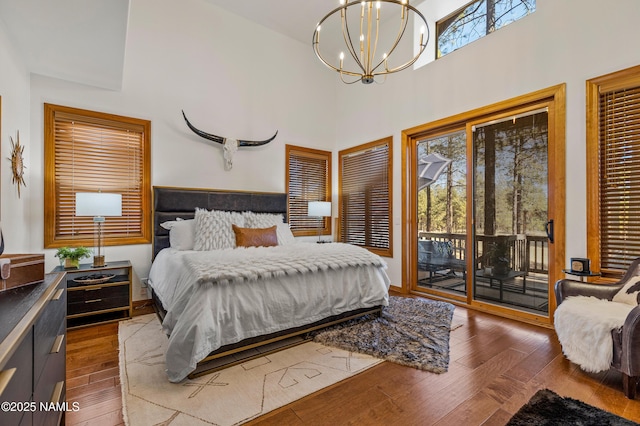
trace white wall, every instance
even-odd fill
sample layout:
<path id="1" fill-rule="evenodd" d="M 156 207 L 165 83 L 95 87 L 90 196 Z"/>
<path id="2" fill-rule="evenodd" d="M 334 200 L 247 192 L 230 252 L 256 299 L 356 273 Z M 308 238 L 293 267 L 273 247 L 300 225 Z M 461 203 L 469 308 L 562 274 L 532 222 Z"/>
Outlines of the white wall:
<path id="1" fill-rule="evenodd" d="M 640 38 L 640 2 L 636 0 L 617 0 L 614 7 L 606 7 L 600 0 L 537 0 L 537 12 L 417 70 L 407 70 L 388 77 L 385 84 L 338 86 L 336 105 L 340 108 L 337 115 L 337 150 L 394 135 L 394 258 L 389 260 L 389 272 L 393 285 L 401 284 L 401 164 L 400 159 L 401 131 L 405 129 L 562 83 L 567 83 L 566 128 L 567 168 L 567 204 L 566 257 L 586 256 L 585 80 L 614 71 L 640 64 L 640 50 L 635 46 Z"/>
<path id="2" fill-rule="evenodd" d="M 14 49 L 1 20 L 0 21 L 0 95 L 2 99 L 0 122 L 0 185 L 1 197 L 0 208 L 2 229 L 5 241 L 5 253 L 19 253 L 29 252 L 29 238 L 31 226 L 34 219 L 31 215 L 30 202 L 33 193 L 31 189 L 33 182 L 29 175 L 29 171 L 32 167 L 31 162 L 29 116 L 29 74 L 19 55 Z M 21 187 L 21 196 L 19 199 L 16 187 L 12 182 L 11 163 L 7 160 L 11 152 L 11 136 L 16 143 L 18 130 L 20 134 L 20 144 L 25 146 L 24 159 L 26 168 L 25 179 L 27 187 Z"/>
<path id="3" fill-rule="evenodd" d="M 31 132 L 33 136 L 31 182 L 34 197 L 31 203 L 32 216 L 30 220 L 32 250 L 43 251 L 43 103 L 51 103 L 152 120 L 152 184 L 157 185 L 285 192 L 285 143 L 325 149 L 335 141 L 334 112 L 335 91 L 334 76 L 319 66 L 310 47 L 240 18 L 201 0 L 132 0 L 127 40 L 122 91 L 109 91 L 34 75 L 31 80 Z M 232 171 L 224 171 L 221 147 L 208 145 L 186 128 L 180 109 L 185 111 L 191 122 L 202 130 L 229 137 L 247 139 L 266 139 L 279 130 L 277 138 L 266 146 L 253 148 L 242 148 L 236 153 Z M 151 246 L 106 247 L 107 260 L 131 259 L 138 278 L 147 278 L 151 260 Z M 53 250 L 45 250 L 48 270 L 57 265 Z M 144 298 L 137 283 L 134 287 L 134 300 Z"/>

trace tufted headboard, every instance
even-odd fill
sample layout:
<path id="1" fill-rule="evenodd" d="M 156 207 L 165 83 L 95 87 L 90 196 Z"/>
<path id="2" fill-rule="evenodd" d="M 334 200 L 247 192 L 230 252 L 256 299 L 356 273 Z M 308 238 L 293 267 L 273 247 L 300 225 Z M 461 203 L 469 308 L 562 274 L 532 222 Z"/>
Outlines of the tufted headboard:
<path id="1" fill-rule="evenodd" d="M 164 222 L 174 220 L 179 217 L 183 219 L 190 219 L 194 217 L 196 207 L 204 208 L 210 210 L 239 211 L 237 212 L 250 211 L 261 213 L 282 213 L 287 222 L 287 193 L 275 193 L 217 190 L 218 189 L 197 189 L 173 187 L 166 187 L 154 186 L 153 190 L 154 220 L 153 225 L 154 229 L 153 236 L 153 259 L 162 248 L 169 247 L 169 232 L 159 225 Z"/>

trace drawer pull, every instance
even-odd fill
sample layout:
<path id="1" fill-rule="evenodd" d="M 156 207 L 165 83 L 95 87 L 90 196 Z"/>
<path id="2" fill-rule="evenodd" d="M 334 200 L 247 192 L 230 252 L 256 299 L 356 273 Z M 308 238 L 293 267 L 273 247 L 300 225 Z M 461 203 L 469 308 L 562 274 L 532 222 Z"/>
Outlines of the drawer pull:
<path id="1" fill-rule="evenodd" d="M 90 291 L 101 290 L 102 288 L 103 287 L 98 287 L 96 288 L 86 288 L 85 291 Z"/>
<path id="2" fill-rule="evenodd" d="M 50 353 L 52 354 L 59 353 L 61 349 L 64 339 L 65 335 L 63 333 L 62 335 L 58 335 L 55 340 Z"/>
<path id="3" fill-rule="evenodd" d="M 53 296 L 52 300 L 56 301 L 60 299 L 62 296 L 64 292 L 64 289 L 58 289 L 54 296 Z"/>
<path id="4" fill-rule="evenodd" d="M 0 394 L 1 396 L 15 373 L 17 369 L 15 368 L 9 368 L 11 369 L 1 371 L 0 374 Z"/>
<path id="5" fill-rule="evenodd" d="M 51 402 L 52 404 L 56 404 L 60 402 L 65 382 L 64 381 L 57 382 L 54 388 L 52 395 Z"/>
<path id="6" fill-rule="evenodd" d="M 102 301 L 102 299 L 91 299 L 93 300 L 88 300 L 83 303 L 93 303 Z"/>

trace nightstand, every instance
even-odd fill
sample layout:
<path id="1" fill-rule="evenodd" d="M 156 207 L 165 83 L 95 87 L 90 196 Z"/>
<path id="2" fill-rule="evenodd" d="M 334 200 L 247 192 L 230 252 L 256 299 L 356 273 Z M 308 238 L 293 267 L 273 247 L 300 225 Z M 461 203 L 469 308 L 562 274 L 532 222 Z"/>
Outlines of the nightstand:
<path id="1" fill-rule="evenodd" d="M 118 261 L 116 262 L 109 262 L 107 266 L 97 268 L 89 264 L 81 264 L 78 269 L 66 269 L 61 266 L 54 268 L 53 272 L 65 272 L 65 277 L 68 294 L 67 317 L 67 328 L 69 329 L 93 324 L 120 320 L 132 317 L 132 267 L 130 261 Z M 97 275 L 106 276 L 113 276 L 104 282 L 106 277 L 102 279 L 96 279 Z"/>

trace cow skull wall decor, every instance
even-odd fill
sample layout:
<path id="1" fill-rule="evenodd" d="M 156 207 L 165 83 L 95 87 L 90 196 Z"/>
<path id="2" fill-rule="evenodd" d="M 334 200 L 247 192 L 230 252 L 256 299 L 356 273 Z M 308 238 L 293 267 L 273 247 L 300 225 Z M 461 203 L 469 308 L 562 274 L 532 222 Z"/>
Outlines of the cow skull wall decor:
<path id="1" fill-rule="evenodd" d="M 225 170 L 231 170 L 233 163 L 233 156 L 239 147 L 249 147 L 265 145 L 275 139 L 278 132 L 277 130 L 271 138 L 261 141 L 239 140 L 227 138 L 204 132 L 198 129 L 191 124 L 182 110 L 182 112 L 184 119 L 188 127 L 197 135 L 207 140 L 223 145 L 223 153 L 225 164 Z"/>

